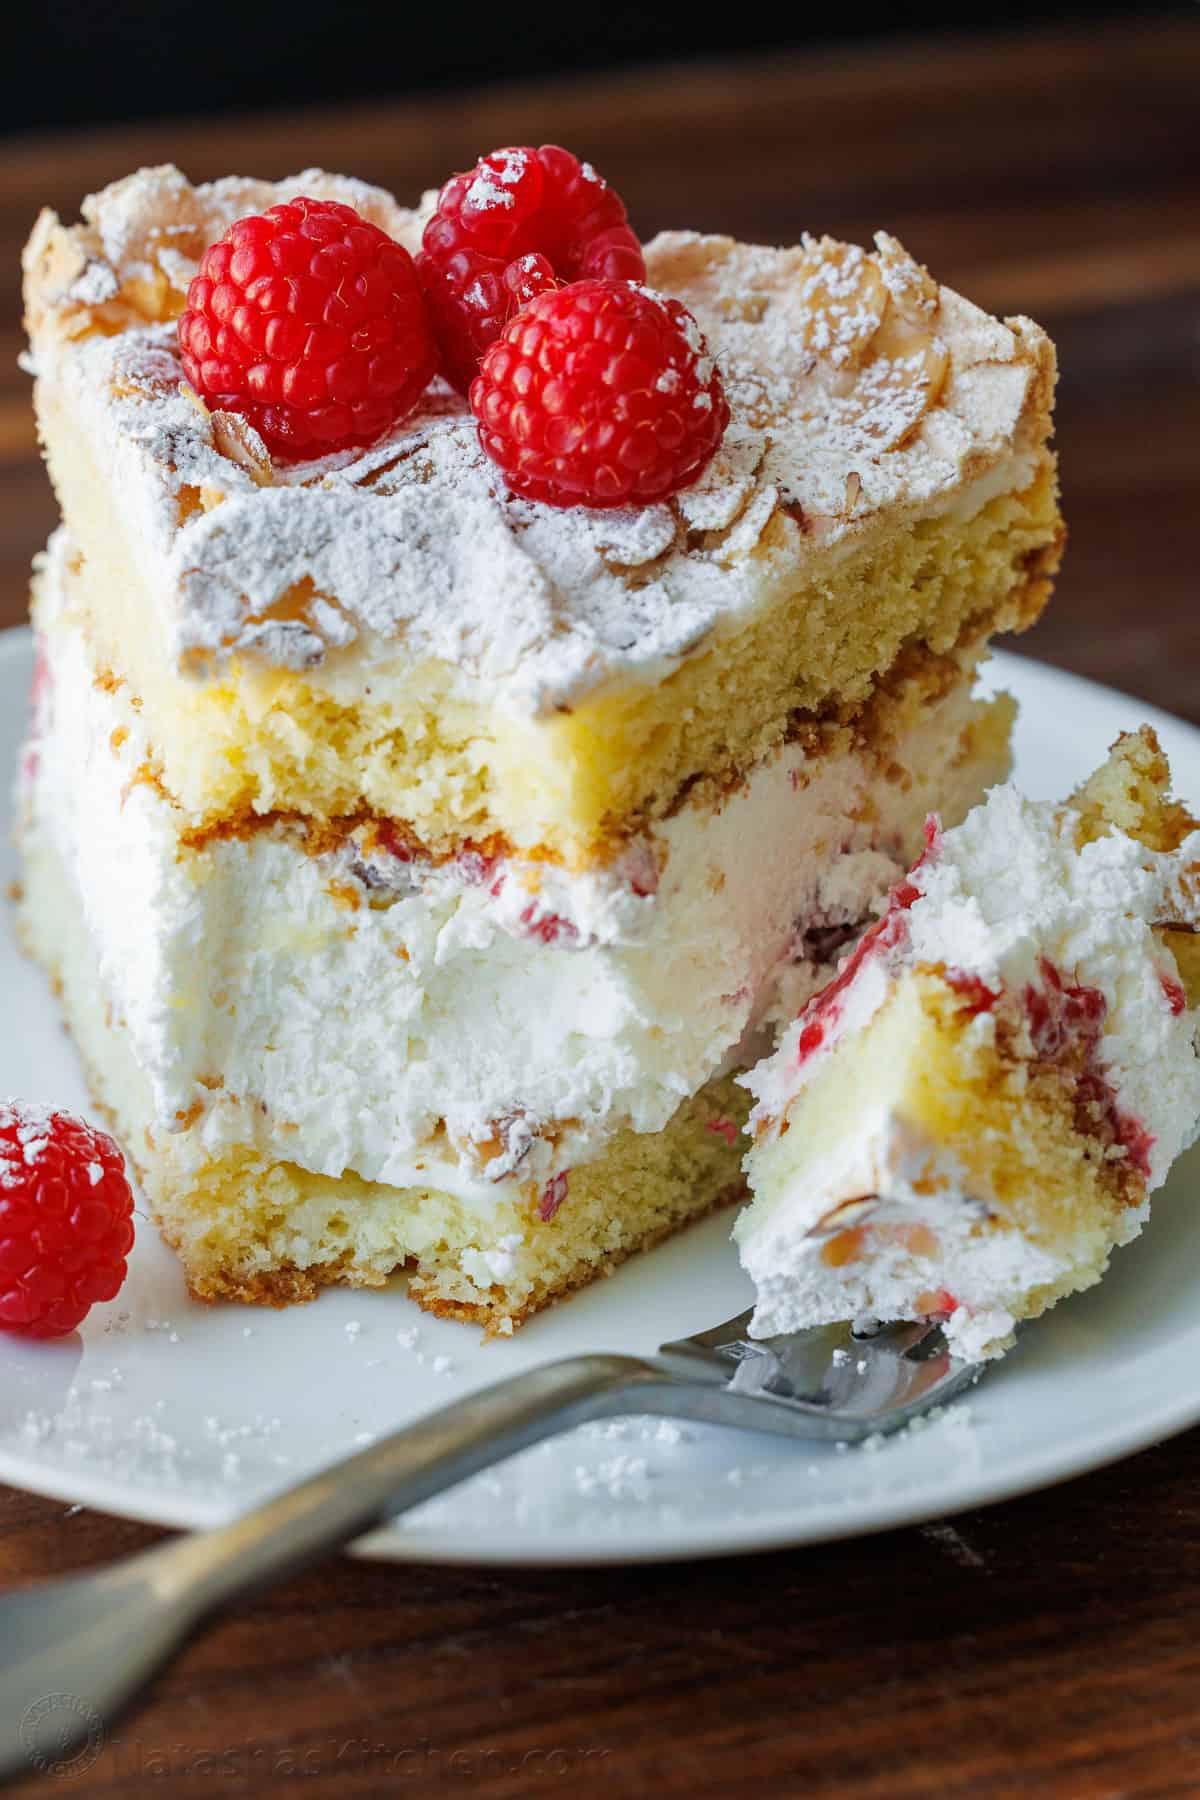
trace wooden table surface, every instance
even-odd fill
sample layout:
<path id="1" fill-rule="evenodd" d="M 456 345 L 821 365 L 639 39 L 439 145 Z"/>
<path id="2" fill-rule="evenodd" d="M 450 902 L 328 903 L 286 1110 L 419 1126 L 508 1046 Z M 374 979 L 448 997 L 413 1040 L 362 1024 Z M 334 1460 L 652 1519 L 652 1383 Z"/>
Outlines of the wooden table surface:
<path id="1" fill-rule="evenodd" d="M 1193 1433 L 1098 1475 L 954 1522 L 843 1545 L 691 1567 L 530 1575 L 332 1563 L 230 1616 L 191 1649 L 82 1778 L 57 1785 L 88 1796 L 189 1792 L 206 1779 L 229 1794 L 269 1794 L 296 1781 L 310 1797 L 482 1790 L 501 1797 L 562 1789 L 672 1795 L 1143 1797 L 1200 1795 L 1200 1434 Z M 1200 128 L 1200 26 L 1180 19 L 973 45 L 940 44 L 647 72 L 381 107 L 100 132 L 0 147 L 1 260 L 8 269 L 41 202 L 73 217 L 80 195 L 142 162 L 175 159 L 196 179 L 233 171 L 277 175 L 314 163 L 351 171 L 410 195 L 497 143 L 558 140 L 586 153 L 621 187 L 643 232 L 676 223 L 785 242 L 807 228 L 860 239 L 882 223 L 948 281 L 992 309 L 1033 313 L 1061 348 L 1060 439 L 1071 544 L 1055 605 L 1023 648 L 1200 721 Z M 34 447 L 13 287 L 0 300 L 0 626 L 20 619 L 28 560 L 55 512 Z M 0 1489 L 0 1585 L 26 1581 L 113 1558 L 153 1541 L 147 1528 Z"/>

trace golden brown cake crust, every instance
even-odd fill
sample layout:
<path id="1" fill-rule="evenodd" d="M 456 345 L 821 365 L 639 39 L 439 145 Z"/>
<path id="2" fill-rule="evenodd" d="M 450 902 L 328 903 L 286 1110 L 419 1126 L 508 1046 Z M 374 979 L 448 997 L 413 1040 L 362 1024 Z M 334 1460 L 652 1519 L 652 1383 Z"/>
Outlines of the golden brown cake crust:
<path id="1" fill-rule="evenodd" d="M 332 1286 L 377 1287 L 384 1286 L 390 1277 L 373 1270 L 356 1270 L 348 1257 L 302 1269 L 292 1265 L 249 1274 L 236 1271 L 208 1271 L 203 1276 L 187 1273 L 188 1292 L 193 1299 L 208 1304 L 224 1301 L 281 1309 L 315 1300 L 323 1288 Z M 400 1259 L 392 1273 L 397 1273 L 410 1264 L 411 1260 Z M 167 1242 L 177 1251 L 180 1247 L 179 1240 L 164 1233 Z"/>
<path id="2" fill-rule="evenodd" d="M 1156 852 L 1172 852 L 1199 826 L 1187 805 L 1171 798 L 1171 770 L 1156 733 L 1149 725 L 1142 725 L 1137 731 L 1123 734 L 1114 741 L 1107 761 L 1072 794 L 1069 804 L 1079 816 L 1082 842 L 1116 829 Z"/>
<path id="3" fill-rule="evenodd" d="M 738 1180 L 717 1193 L 705 1204 L 647 1232 L 599 1260 L 580 1266 L 518 1310 L 510 1310 L 499 1287 L 489 1304 L 448 1300 L 410 1274 L 408 1294 L 423 1310 L 435 1316 L 480 1326 L 488 1336 L 507 1335 L 541 1310 L 612 1274 L 633 1256 L 656 1247 L 690 1225 L 742 1202 L 746 1197 L 745 1180 Z M 190 1297 L 207 1305 L 224 1301 L 280 1309 L 314 1300 L 329 1286 L 382 1287 L 391 1276 L 356 1268 L 350 1258 L 301 1269 L 291 1266 L 247 1275 L 234 1271 L 217 1271 L 186 1278 Z M 416 1269 L 414 1257 L 399 1261 L 391 1275 Z"/>
<path id="4" fill-rule="evenodd" d="M 746 1180 L 740 1179 L 720 1191 L 706 1204 L 648 1232 L 597 1262 L 590 1263 L 540 1295 L 523 1309 L 511 1314 L 511 1328 L 517 1328 L 550 1304 L 569 1297 L 599 1279 L 612 1276 L 622 1264 L 634 1256 L 657 1247 L 688 1226 L 743 1202 L 747 1197 Z M 481 1326 L 488 1336 L 500 1335 L 496 1308 L 450 1301 L 424 1291 L 418 1282 L 409 1281 L 409 1294 L 423 1309 L 435 1315 Z"/>
<path id="5" fill-rule="evenodd" d="M 871 751 L 885 761 L 894 740 L 961 678 L 966 664 L 982 656 L 996 624 L 994 616 L 982 613 L 968 621 L 953 649 L 937 653 L 922 641 L 908 644 L 866 698 L 854 703 L 833 703 L 820 715 L 798 711 L 787 718 L 779 743 L 802 743 L 813 758 L 841 751 L 845 734 L 856 749 Z M 400 840 L 409 853 L 442 865 L 467 851 L 495 859 L 516 857 L 560 866 L 565 860 L 561 849 L 549 843 L 520 848 L 501 832 L 448 845 L 425 843 L 410 821 L 382 815 L 364 804 L 348 814 L 315 817 L 295 810 L 242 808 L 228 816 L 202 826 L 180 825 L 180 853 L 203 852 L 217 842 L 246 839 L 285 828 L 293 833 L 296 845 L 310 856 L 322 856 L 340 847 L 355 833 L 368 855 L 381 834 Z M 747 780 L 753 767 L 734 766 L 730 770 L 690 778 L 668 803 L 655 806 L 657 816 L 671 818 L 685 806 L 714 809 Z M 1038 570 L 1007 603 L 1023 628 L 1035 621 L 1051 592 L 1051 576 L 1057 566 L 1049 550 L 1039 553 Z M 602 864 L 620 855 L 632 837 L 653 827 L 643 815 L 633 814 L 595 846 L 594 863 Z M 135 778 L 153 785 L 164 799 L 174 805 L 159 760 L 152 755 Z M 105 670 L 97 678 L 98 685 L 109 688 L 124 686 L 124 680 Z"/>

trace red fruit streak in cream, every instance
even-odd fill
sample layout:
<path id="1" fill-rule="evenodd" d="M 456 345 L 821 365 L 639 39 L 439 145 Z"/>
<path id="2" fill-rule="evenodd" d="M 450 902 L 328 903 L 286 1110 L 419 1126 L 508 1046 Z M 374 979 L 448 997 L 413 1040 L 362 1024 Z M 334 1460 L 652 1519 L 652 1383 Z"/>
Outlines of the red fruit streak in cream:
<path id="1" fill-rule="evenodd" d="M 1159 977 L 1164 995 L 1171 1013 L 1175 1016 L 1181 1015 L 1187 1007 L 1187 993 L 1181 982 L 1166 973 L 1160 973 Z"/>
<path id="2" fill-rule="evenodd" d="M 826 1041 L 841 1014 L 841 999 L 853 983 L 869 958 L 897 947 L 904 936 L 906 924 L 905 915 L 922 893 L 913 878 L 939 852 L 941 837 L 940 823 L 932 813 L 925 822 L 925 848 L 904 879 L 891 890 L 885 914 L 866 932 L 833 980 L 809 1001 L 799 1018 L 803 1021 L 798 1043 L 796 1068 L 800 1068 Z"/>
<path id="3" fill-rule="evenodd" d="M 1023 997 L 1036 1059 L 1052 1065 L 1064 1062 L 1072 1049 L 1082 1052 L 1083 1066 L 1077 1076 L 1075 1090 L 1076 1128 L 1082 1133 L 1124 1149 L 1130 1166 L 1145 1179 L 1151 1172 L 1150 1155 L 1155 1139 L 1136 1118 L 1121 1111 L 1099 1054 L 1107 1003 L 1103 992 L 1093 987 L 1069 983 L 1046 957 L 1040 959 L 1041 987 L 1027 986 Z"/>
<path id="4" fill-rule="evenodd" d="M 527 935 L 536 939 L 544 945 L 551 946 L 558 944 L 571 945 L 578 941 L 579 933 L 575 926 L 569 921 L 554 913 L 539 913 L 535 902 L 529 902 L 520 915 L 520 923 Z"/>
<path id="5" fill-rule="evenodd" d="M 1001 998 L 1000 991 L 992 989 L 977 975 L 961 970 L 947 970 L 945 977 L 946 984 L 963 998 L 966 1004 L 962 1010 L 969 1018 L 992 1010 Z"/>
<path id="6" fill-rule="evenodd" d="M 568 1195 L 568 1171 L 562 1171 L 552 1177 L 543 1190 L 537 1211 L 538 1218 L 545 1223 L 552 1220 Z"/>

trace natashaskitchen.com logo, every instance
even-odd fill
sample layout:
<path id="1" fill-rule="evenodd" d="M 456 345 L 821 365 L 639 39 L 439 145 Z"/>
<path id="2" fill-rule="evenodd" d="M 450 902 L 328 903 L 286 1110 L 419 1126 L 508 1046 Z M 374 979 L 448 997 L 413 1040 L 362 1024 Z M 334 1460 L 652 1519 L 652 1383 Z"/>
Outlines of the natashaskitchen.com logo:
<path id="1" fill-rule="evenodd" d="M 316 1778 L 336 1772 L 399 1779 L 435 1776 L 455 1783 L 488 1782 L 517 1775 L 531 1784 L 553 1785 L 565 1779 L 612 1774 L 608 1748 L 552 1745 L 447 1748 L 424 1738 L 397 1745 L 359 1735 L 288 1744 L 252 1740 L 222 1748 L 185 1742 L 157 1742 L 131 1734 L 106 1733 L 101 1718 L 88 1703 L 69 1693 L 52 1693 L 29 1705 L 19 1725 L 21 1740 L 32 1766 L 46 1776 L 71 1777 L 83 1773 L 105 1752 L 107 1773 L 116 1781 L 195 1777 L 258 1785 Z"/>

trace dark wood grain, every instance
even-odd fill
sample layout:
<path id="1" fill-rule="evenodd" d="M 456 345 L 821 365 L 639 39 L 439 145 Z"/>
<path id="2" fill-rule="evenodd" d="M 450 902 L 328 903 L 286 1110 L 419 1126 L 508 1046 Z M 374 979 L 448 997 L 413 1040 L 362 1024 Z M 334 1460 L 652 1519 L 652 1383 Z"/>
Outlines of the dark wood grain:
<path id="1" fill-rule="evenodd" d="M 928 1796 L 1182 1797 L 1200 1795 L 1200 1433 L 1100 1475 L 946 1525 L 840 1546 L 698 1568 L 519 1575 L 391 1568 L 338 1560 L 227 1619 L 190 1651 L 72 1792 L 123 1797 L 215 1787 L 232 1794 L 534 1793 L 559 1789 L 687 1796 L 788 1795 L 923 1800 Z M 353 171 L 411 195 L 496 142 L 559 139 L 592 156 L 621 186 L 643 231 L 678 223 L 783 241 L 809 228 L 858 238 L 885 223 L 944 278 L 996 310 L 1029 310 L 1052 330 L 1061 351 L 1060 435 L 1071 546 L 1056 602 L 1025 648 L 1200 721 L 1200 129 L 1200 26 L 1183 19 L 990 44 L 893 47 L 876 53 L 690 68 L 370 109 L 111 132 L 11 144 L 0 151 L 0 254 L 9 269 L 40 203 L 74 214 L 80 194 L 142 161 L 175 159 L 197 179 L 235 170 L 276 175 L 313 162 Z M 0 305 L 0 625 L 20 618 L 27 562 L 54 519 L 35 453 L 12 287 Z M 106 1560 L 153 1539 L 140 1527 L 0 1489 L 0 1584 Z"/>

